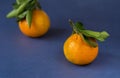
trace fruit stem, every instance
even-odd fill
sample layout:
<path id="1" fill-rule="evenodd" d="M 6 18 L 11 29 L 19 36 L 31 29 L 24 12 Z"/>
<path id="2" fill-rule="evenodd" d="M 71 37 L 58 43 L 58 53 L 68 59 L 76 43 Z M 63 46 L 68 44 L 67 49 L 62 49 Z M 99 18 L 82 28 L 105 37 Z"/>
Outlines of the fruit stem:
<path id="1" fill-rule="evenodd" d="M 76 29 L 75 30 L 75 25 L 71 19 L 68 20 L 70 25 L 73 29 L 73 33 L 78 33 Z"/>

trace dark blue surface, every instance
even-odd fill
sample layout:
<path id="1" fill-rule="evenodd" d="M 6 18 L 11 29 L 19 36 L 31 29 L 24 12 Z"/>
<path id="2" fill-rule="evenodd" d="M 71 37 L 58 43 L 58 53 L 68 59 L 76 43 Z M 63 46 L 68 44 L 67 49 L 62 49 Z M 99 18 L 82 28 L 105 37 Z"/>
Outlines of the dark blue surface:
<path id="1" fill-rule="evenodd" d="M 35 39 L 26 37 L 20 32 L 17 24 L 14 19 L 6 19 L 5 15 L 12 9 L 11 4 L 16 1 L 14 0 L 4 0 L 0 2 L 0 78 L 120 78 L 120 40 L 120 36 L 119 32 L 120 26 L 120 0 L 40 0 L 41 4 L 43 8 L 51 18 L 51 27 L 48 33 L 44 36 L 40 38 Z M 70 63 L 65 59 L 63 52 L 63 44 L 65 40 L 71 33 L 71 29 L 68 23 L 68 22 L 69 17 L 70 18 L 75 21 L 79 20 L 83 22 L 86 27 L 86 28 L 101 31 L 101 30 L 105 30 L 109 32 L 111 36 L 103 43 L 99 43 L 99 54 L 97 58 L 92 64 L 85 66 L 77 66 Z"/>

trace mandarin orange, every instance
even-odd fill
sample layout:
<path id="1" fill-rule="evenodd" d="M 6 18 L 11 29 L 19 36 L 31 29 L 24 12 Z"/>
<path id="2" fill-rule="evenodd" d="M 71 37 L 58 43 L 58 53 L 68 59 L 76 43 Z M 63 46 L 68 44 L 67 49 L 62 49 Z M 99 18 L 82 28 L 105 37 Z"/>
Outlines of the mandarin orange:
<path id="1" fill-rule="evenodd" d="M 63 47 L 64 51 L 64 54 L 68 61 L 69 61 L 75 64 L 80 65 L 85 65 L 91 63 L 93 61 L 94 61 L 98 54 L 98 45 L 97 47 L 93 47 L 89 45 L 89 44 L 85 42 L 79 34 L 73 34 L 65 41 L 64 45 L 64 49 Z"/>
<path id="2" fill-rule="evenodd" d="M 50 20 L 47 14 L 42 10 L 37 9 L 35 10 L 34 10 L 32 14 L 33 14 L 32 17 L 32 19 L 31 26 L 29 27 L 27 22 L 26 19 L 24 19 L 20 21 L 19 22 L 19 27 L 22 33 L 30 37 L 39 37 L 45 34 L 45 32 L 46 34 L 50 26 Z"/>

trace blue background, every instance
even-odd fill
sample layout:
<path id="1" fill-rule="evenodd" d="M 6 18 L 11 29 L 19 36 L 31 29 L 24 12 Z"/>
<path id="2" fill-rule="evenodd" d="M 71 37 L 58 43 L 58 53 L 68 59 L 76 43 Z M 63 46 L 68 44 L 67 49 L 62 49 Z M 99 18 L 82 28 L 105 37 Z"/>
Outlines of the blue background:
<path id="1" fill-rule="evenodd" d="M 47 13 L 49 16 L 51 20 L 51 27 L 48 33 L 44 36 L 40 38 L 30 38 L 23 35 L 20 31 L 18 27 L 18 25 L 15 21 L 15 19 L 8 19 L 5 17 L 7 13 L 11 10 L 12 10 L 12 3 L 16 1 L 14 0 L 2 0 L 0 3 L 0 78 L 120 78 L 120 40 L 119 30 L 120 28 L 120 0 L 40 0 L 42 7 Z M 105 31 L 109 32 L 110 36 L 104 43 L 99 43 L 99 54 L 97 58 L 92 64 L 85 66 L 80 66 L 74 65 L 68 62 L 65 58 L 63 52 L 63 44 L 64 42 L 71 33 L 72 29 L 69 25 L 68 20 L 69 18 L 73 20 L 74 21 L 79 21 L 83 22 L 86 28 L 98 31 L 107 30 Z"/>

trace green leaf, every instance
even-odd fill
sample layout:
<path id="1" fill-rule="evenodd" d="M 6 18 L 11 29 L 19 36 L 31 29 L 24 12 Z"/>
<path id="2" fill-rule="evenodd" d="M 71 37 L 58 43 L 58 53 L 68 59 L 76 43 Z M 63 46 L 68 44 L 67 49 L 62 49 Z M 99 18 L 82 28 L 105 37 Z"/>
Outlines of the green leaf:
<path id="1" fill-rule="evenodd" d="M 102 31 L 100 35 L 100 37 L 104 38 L 105 39 L 110 36 L 106 31 Z"/>
<path id="2" fill-rule="evenodd" d="M 24 18 L 26 16 L 27 12 L 27 11 L 24 12 L 18 15 L 18 18 Z"/>
<path id="3" fill-rule="evenodd" d="M 17 10 L 12 10 L 12 11 L 8 13 L 6 17 L 9 18 L 16 17 L 17 15 Z"/>
<path id="4" fill-rule="evenodd" d="M 33 1 L 29 2 L 29 5 L 26 6 L 26 9 L 29 10 L 33 10 L 35 7 L 35 2 L 36 4 L 35 0 L 31 0 Z"/>
<path id="5" fill-rule="evenodd" d="M 26 11 L 22 13 L 17 16 L 17 21 L 19 21 L 25 18 L 25 17 L 27 13 L 27 11 Z"/>
<path id="6" fill-rule="evenodd" d="M 84 37 L 85 41 L 91 46 L 93 47 L 97 47 L 98 46 L 97 42 L 91 40 L 87 37 Z"/>
<path id="7" fill-rule="evenodd" d="M 76 22 L 78 23 L 75 23 L 76 28 L 79 30 L 84 30 L 83 24 L 80 22 Z"/>
<path id="8" fill-rule="evenodd" d="M 27 11 L 26 19 L 29 27 L 31 27 L 32 17 L 32 11 L 30 10 Z"/>
<path id="9" fill-rule="evenodd" d="M 19 6 L 19 8 L 17 10 L 17 15 L 18 15 L 25 10 L 27 5 L 28 5 L 29 1 L 27 1 L 25 2 Z"/>
<path id="10" fill-rule="evenodd" d="M 13 3 L 13 9 L 18 9 L 20 5 L 16 3 Z"/>
<path id="11" fill-rule="evenodd" d="M 20 4 L 20 0 L 16 0 L 16 3 L 19 4 Z"/>
<path id="12" fill-rule="evenodd" d="M 81 30 L 81 33 L 88 37 L 96 37 L 94 38 L 99 37 L 100 34 L 101 33 L 90 30 Z"/>
<path id="13" fill-rule="evenodd" d="M 17 4 L 21 4 L 25 2 L 25 1 L 29 1 L 27 0 L 16 0 Z"/>
<path id="14" fill-rule="evenodd" d="M 87 43 L 92 47 L 97 47 L 98 46 L 97 42 L 93 41 L 91 37 L 84 36 L 81 32 L 81 34 L 79 34 L 86 43 Z M 93 39 L 94 39 L 94 38 L 93 37 Z"/>
<path id="15" fill-rule="evenodd" d="M 81 33 L 86 36 L 89 37 L 95 38 L 96 39 L 100 41 L 104 41 L 109 35 L 106 31 L 100 32 L 98 32 L 90 30 L 81 30 Z"/>

